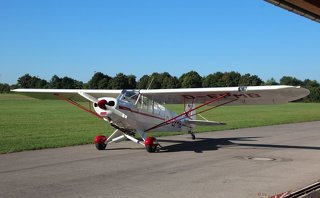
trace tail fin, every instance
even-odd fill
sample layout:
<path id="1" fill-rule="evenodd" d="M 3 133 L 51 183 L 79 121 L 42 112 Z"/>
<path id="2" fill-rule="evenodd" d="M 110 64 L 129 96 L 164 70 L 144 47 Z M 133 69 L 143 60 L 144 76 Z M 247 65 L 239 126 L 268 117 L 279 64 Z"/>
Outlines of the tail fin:
<path id="1" fill-rule="evenodd" d="M 190 112 L 187 111 L 191 111 L 190 110 L 195 108 L 195 104 L 186 104 L 185 107 L 185 112 L 189 112 L 185 115 L 190 119 L 192 120 L 196 120 L 196 110 L 194 110 Z"/>

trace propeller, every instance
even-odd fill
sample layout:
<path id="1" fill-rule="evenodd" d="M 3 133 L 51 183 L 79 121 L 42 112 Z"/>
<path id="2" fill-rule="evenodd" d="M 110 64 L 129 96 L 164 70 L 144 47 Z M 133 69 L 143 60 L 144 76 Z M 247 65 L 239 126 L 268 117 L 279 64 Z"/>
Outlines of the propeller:
<path id="1" fill-rule="evenodd" d="M 78 92 L 78 94 L 90 101 L 94 103 L 97 103 L 98 101 L 99 100 L 94 97 L 86 93 L 82 92 Z"/>
<path id="2" fill-rule="evenodd" d="M 80 95 L 90 101 L 97 104 L 99 107 L 100 108 L 105 110 L 109 110 L 116 115 L 120 116 L 121 117 L 126 119 L 127 117 L 128 116 L 117 109 L 112 107 L 109 107 L 108 104 L 107 100 L 104 99 L 100 100 L 99 100 L 92 96 L 86 93 L 82 92 L 78 92 L 79 94 Z"/>

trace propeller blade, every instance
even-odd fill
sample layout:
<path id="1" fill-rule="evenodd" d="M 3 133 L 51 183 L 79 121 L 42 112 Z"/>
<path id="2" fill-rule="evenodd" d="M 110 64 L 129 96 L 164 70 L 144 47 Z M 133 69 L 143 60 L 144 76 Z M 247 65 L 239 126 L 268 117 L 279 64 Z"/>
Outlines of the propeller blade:
<path id="1" fill-rule="evenodd" d="M 98 101 L 99 100 L 94 97 L 84 92 L 78 92 L 78 94 L 90 101 L 94 103 L 97 103 Z"/>
<path id="2" fill-rule="evenodd" d="M 103 100 L 99 100 L 97 104 L 98 104 L 98 105 L 101 109 L 108 110 L 117 115 L 123 118 L 127 118 L 127 115 L 123 113 L 117 109 L 108 105 L 108 102 L 106 100 L 102 99 Z"/>
<path id="3" fill-rule="evenodd" d="M 126 119 L 127 117 L 127 115 L 118 110 L 114 108 L 109 108 L 107 109 L 113 112 L 113 113 L 121 117 Z"/>
<path id="4" fill-rule="evenodd" d="M 107 106 L 109 105 L 103 104 L 105 106 L 105 110 L 109 110 L 113 113 L 123 118 L 127 118 L 127 115 L 123 113 L 117 109 L 116 109 L 112 107 Z M 78 92 L 79 94 L 80 95 L 90 101 L 94 103 L 100 104 L 99 103 L 98 99 L 97 99 L 94 97 L 84 92 Z M 102 109 L 104 109 L 103 107 Z"/>

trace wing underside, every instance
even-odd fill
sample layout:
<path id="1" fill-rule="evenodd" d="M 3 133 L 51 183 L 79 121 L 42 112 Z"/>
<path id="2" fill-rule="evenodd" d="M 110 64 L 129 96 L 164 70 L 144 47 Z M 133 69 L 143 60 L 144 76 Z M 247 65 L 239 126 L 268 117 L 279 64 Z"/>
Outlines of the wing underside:
<path id="1" fill-rule="evenodd" d="M 136 90 L 140 92 L 140 94 L 161 103 L 170 104 L 199 103 L 204 103 L 207 101 L 226 95 L 225 97 L 217 102 L 211 104 L 213 105 L 222 104 L 231 100 L 234 102 L 228 104 L 234 105 L 251 104 L 281 104 L 297 100 L 306 96 L 310 93 L 307 89 L 299 87 L 280 85 L 276 86 L 260 86 L 238 87 L 203 88 L 170 89 Z M 35 98 L 42 99 L 59 99 L 58 95 L 62 96 L 65 98 L 76 101 L 87 101 L 87 99 L 80 95 L 81 93 L 85 93 L 95 98 L 106 97 L 111 97 L 116 98 L 121 94 L 123 90 L 102 90 L 80 89 L 16 89 L 12 91 Z"/>
<path id="2" fill-rule="evenodd" d="M 299 87 L 280 85 L 276 86 L 260 86 L 238 87 L 205 88 L 176 89 L 143 90 L 140 91 L 141 94 L 145 96 L 153 99 L 158 102 L 162 102 L 168 104 L 182 104 L 187 102 L 200 103 L 205 103 L 205 102 L 221 96 L 227 94 L 227 96 L 217 102 L 213 103 L 212 105 L 222 104 L 231 100 L 235 100 L 229 105 L 233 105 L 270 104 L 283 104 L 288 102 L 297 100 L 306 96 L 310 93 L 307 89 Z"/>
<path id="3" fill-rule="evenodd" d="M 116 98 L 121 92 L 123 90 L 96 90 L 76 89 L 15 89 L 14 92 L 20 93 L 27 96 L 39 99 L 59 99 L 58 95 L 59 96 L 62 96 L 67 99 L 80 102 L 88 101 L 87 99 L 83 97 L 80 93 L 85 93 L 95 98 L 106 97 L 112 97 Z"/>

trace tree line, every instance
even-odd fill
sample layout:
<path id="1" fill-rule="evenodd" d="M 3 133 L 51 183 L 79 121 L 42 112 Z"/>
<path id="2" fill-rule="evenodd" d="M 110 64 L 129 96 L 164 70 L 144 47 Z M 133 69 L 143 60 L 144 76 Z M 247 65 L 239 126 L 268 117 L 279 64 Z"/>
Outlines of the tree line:
<path id="1" fill-rule="evenodd" d="M 179 78 L 171 75 L 167 72 L 159 73 L 155 72 L 150 75 L 143 75 L 138 81 L 135 75 L 126 75 L 120 72 L 113 77 L 101 72 L 95 72 L 91 79 L 86 83 L 67 77 L 60 77 L 55 75 L 48 81 L 35 76 L 32 76 L 28 74 L 19 77 L 16 84 L 11 85 L 4 83 L 0 83 L 0 93 L 6 93 L 10 92 L 10 89 L 19 88 L 43 88 L 66 89 L 148 89 L 146 88 L 155 89 L 184 88 L 215 87 L 253 86 L 268 85 L 285 85 L 302 86 L 310 90 L 310 95 L 302 100 L 306 102 L 320 102 L 320 84 L 315 80 L 305 79 L 303 81 L 291 76 L 283 76 L 278 83 L 274 78 L 264 81 L 256 75 L 246 74 L 242 75 L 238 72 L 233 71 L 229 72 L 216 72 L 205 76 L 201 76 L 195 71 L 191 71 L 181 75 Z"/>

